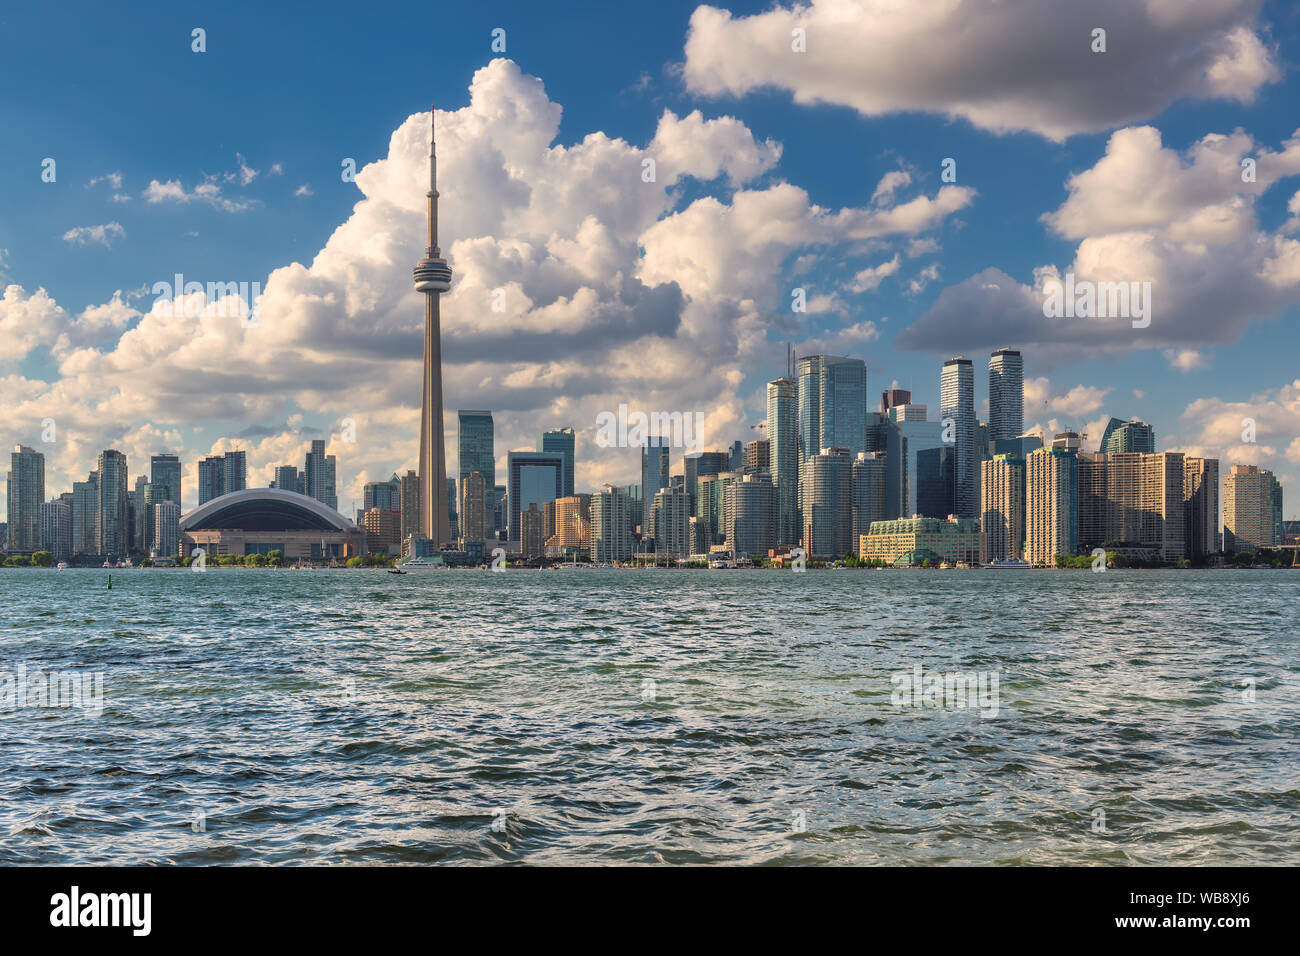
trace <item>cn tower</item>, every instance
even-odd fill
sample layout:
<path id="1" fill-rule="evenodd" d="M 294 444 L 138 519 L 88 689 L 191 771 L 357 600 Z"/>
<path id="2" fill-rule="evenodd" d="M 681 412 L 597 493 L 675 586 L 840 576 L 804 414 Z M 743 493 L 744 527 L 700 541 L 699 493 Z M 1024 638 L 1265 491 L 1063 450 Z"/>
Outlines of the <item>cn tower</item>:
<path id="1" fill-rule="evenodd" d="M 415 290 L 425 295 L 425 314 L 420 452 L 418 471 L 421 495 L 421 531 L 437 548 L 450 543 L 443 414 L 440 327 L 440 295 L 450 288 L 451 272 L 437 245 L 437 193 L 436 182 L 435 111 L 431 106 L 431 131 L 429 165 L 430 179 L 428 193 L 428 237 L 426 255 L 413 270 Z"/>

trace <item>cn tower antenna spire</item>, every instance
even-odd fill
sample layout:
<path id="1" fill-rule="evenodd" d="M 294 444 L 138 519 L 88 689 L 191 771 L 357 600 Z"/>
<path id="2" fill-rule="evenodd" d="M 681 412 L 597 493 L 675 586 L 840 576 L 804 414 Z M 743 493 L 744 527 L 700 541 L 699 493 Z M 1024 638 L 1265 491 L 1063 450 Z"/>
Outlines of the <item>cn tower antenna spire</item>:
<path id="1" fill-rule="evenodd" d="M 429 161 L 430 178 L 428 196 L 428 233 L 427 254 L 429 258 L 440 258 L 440 253 L 437 242 L 437 205 L 438 193 L 436 183 L 436 108 L 431 104 L 430 146 Z"/>

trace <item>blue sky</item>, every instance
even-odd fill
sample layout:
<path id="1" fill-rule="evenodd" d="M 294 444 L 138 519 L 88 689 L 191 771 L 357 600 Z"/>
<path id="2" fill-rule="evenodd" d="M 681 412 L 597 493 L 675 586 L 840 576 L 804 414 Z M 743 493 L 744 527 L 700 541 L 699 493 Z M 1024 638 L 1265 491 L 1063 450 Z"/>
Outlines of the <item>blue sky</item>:
<path id="1" fill-rule="evenodd" d="M 447 406 L 496 410 L 499 454 L 531 445 L 540 428 L 572 424 L 579 432 L 578 485 L 635 480 L 636 452 L 594 448 L 595 415 L 620 403 L 709 414 L 712 445 L 753 436 L 763 382 L 782 372 L 786 343 L 866 357 L 873 393 L 898 381 L 937 411 L 940 362 L 967 353 L 981 370 L 991 347 L 1020 346 L 1031 382 L 1026 424 L 1087 427 L 1110 414 L 1152 421 L 1161 447 L 1261 463 L 1285 477 L 1289 518 L 1300 468 L 1299 275 L 1288 204 L 1300 188 L 1300 161 L 1291 154 L 1300 12 L 1284 4 L 1101 1 L 1085 14 L 1068 4 L 916 4 L 908 15 L 837 0 L 795 14 L 781 6 L 618 5 L 416 5 L 394 12 L 321 2 L 310 18 L 258 4 L 65 4 L 56 21 L 42 5 L 9 5 L 0 17 L 0 177 L 1 371 L 11 407 L 0 426 L 8 443 L 40 444 L 43 419 L 55 418 L 59 439 L 44 443 L 52 495 L 89 470 L 99 447 L 122 447 L 136 471 L 150 451 L 181 451 L 188 471 L 211 450 L 247 447 L 255 481 L 282 461 L 300 465 L 308 438 L 357 422 L 357 443 L 338 447 L 343 508 L 364 482 L 413 465 L 421 308 L 408 277 L 422 241 L 419 144 L 430 101 L 449 114 L 440 148 L 446 249 L 460 285 L 444 304 Z M 1072 269 L 1101 279 L 1156 278 L 1152 330 L 1031 331 L 1036 268 Z M 256 334 L 179 317 L 146 319 L 155 297 L 138 293 L 178 272 L 191 279 L 261 283 L 265 318 Z M 1261 156 L 1259 185 L 1224 184 L 1238 153 Z M 639 156 L 659 158 L 659 191 L 641 190 Z M 495 317 L 475 290 L 508 289 L 509 314 Z M 1109 50 L 1090 52 L 1089 28 L 1105 23 Z M 807 53 L 789 51 L 791 23 L 807 28 Z M 806 287 L 813 311 L 790 313 L 793 287 Z M 345 156 L 371 174 L 349 183 L 338 174 Z M 1234 439 L 1245 416 L 1258 420 L 1256 444 Z M 1247 138 L 1194 153 L 1206 135 Z M 940 180 L 943 158 L 957 159 L 956 183 Z M 191 51 L 193 28 L 206 30 L 206 53 Z M 56 182 L 40 181 L 44 158 L 57 161 Z M 493 28 L 505 29 L 505 53 L 491 51 Z M 874 287 L 855 276 L 885 266 Z M 1188 272 L 1186 249 L 1207 257 Z"/>

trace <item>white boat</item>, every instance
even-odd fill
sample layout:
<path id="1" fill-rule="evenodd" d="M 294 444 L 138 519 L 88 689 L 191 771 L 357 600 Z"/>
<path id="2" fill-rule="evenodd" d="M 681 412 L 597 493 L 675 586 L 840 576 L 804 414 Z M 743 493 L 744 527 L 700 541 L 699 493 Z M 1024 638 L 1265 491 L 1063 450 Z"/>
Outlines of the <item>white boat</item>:
<path id="1" fill-rule="evenodd" d="M 440 559 L 436 561 L 431 560 L 425 557 L 412 557 L 404 562 L 400 562 L 395 566 L 403 571 L 420 570 L 441 570 L 447 567 Z"/>
<path id="2" fill-rule="evenodd" d="M 64 561 L 60 561 L 57 565 L 57 570 L 65 570 L 69 567 L 68 563 Z"/>
<path id="3" fill-rule="evenodd" d="M 993 561 L 983 566 L 989 569 L 1018 570 L 1028 570 L 1032 568 L 1032 565 L 1022 560 L 1015 559 L 1005 560 Z"/>

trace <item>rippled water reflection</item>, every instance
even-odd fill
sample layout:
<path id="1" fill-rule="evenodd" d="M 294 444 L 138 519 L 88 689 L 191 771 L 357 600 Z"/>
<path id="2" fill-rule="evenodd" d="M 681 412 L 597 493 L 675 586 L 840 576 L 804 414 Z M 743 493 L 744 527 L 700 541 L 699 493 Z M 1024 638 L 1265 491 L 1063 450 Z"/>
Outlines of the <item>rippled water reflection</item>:
<path id="1" fill-rule="evenodd" d="M 0 709 L 0 863 L 529 863 L 807 863 L 1294 864 L 1300 810 L 1297 574 L 1286 572 L 526 572 L 442 572 L 393 576 L 380 572 L 160 571 L 108 572 L 1 571 L 0 676 L 16 668 L 104 672 L 104 714 L 44 708 Z M 931 671 L 999 671 L 1000 714 L 988 720 L 971 710 L 896 708 L 889 676 L 919 664 Z"/>

